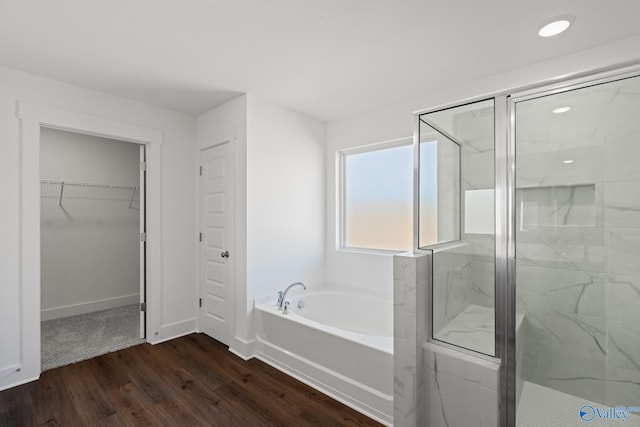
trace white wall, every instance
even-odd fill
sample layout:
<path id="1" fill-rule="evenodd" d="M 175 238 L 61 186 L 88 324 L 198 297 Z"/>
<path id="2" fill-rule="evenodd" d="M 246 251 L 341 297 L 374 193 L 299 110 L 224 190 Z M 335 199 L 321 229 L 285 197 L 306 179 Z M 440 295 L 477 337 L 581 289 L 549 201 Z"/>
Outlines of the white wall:
<path id="1" fill-rule="evenodd" d="M 0 190 L 4 198 L 0 212 L 0 341 L 0 389 L 25 380 L 9 368 L 21 361 L 19 324 L 21 291 L 20 286 L 20 228 L 21 210 L 19 122 L 16 118 L 16 101 L 19 100 L 157 129 L 163 131 L 162 162 L 162 182 L 149 182 L 149 185 L 160 186 L 162 191 L 162 235 L 155 237 L 162 240 L 162 266 L 161 295 L 156 295 L 160 309 L 149 326 L 149 338 L 153 343 L 195 330 L 195 295 L 193 262 L 194 254 L 194 189 L 192 175 L 195 134 L 195 119 L 181 114 L 79 87 L 5 68 L 0 68 Z"/>
<path id="2" fill-rule="evenodd" d="M 380 114 L 377 118 L 368 113 L 327 123 L 326 154 L 325 158 L 326 180 L 326 280 L 334 285 L 351 286 L 391 296 L 393 279 L 393 255 L 383 254 L 338 250 L 338 184 L 339 171 L 336 156 L 337 151 L 402 138 L 406 138 L 412 136 L 412 122 L 410 113 L 407 121 L 402 110 L 391 115 Z"/>
<path id="3" fill-rule="evenodd" d="M 134 208 L 139 208 L 139 192 L 117 189 L 67 186 L 62 199 L 63 208 L 59 206 L 59 185 L 45 185 L 41 192 L 41 319 L 45 320 L 137 303 L 139 299 L 139 245 L 140 211 L 129 207 L 131 197 L 135 198 Z M 131 187 L 139 187 L 139 145 L 82 134 L 46 128 L 41 129 L 40 174 L 41 180 L 89 183 Z"/>
<path id="4" fill-rule="evenodd" d="M 231 346 L 234 351 L 246 355 L 251 351 L 243 347 L 253 340 L 252 306 L 254 298 L 275 293 L 289 284 L 300 280 L 313 287 L 324 280 L 324 229 L 325 225 L 324 152 L 325 128 L 323 123 L 282 107 L 252 94 L 240 97 L 199 117 L 197 122 L 199 151 L 229 139 L 234 141 L 236 164 L 236 255 L 235 259 L 236 295 L 235 343 Z"/>
<path id="5" fill-rule="evenodd" d="M 345 252 L 336 250 L 336 178 L 337 174 L 335 156 L 337 150 L 389 140 L 413 136 L 413 112 L 484 95 L 529 86 L 535 83 L 550 82 L 596 70 L 640 61 L 640 35 L 598 47 L 489 77 L 453 87 L 449 87 L 402 102 L 327 123 L 326 179 L 327 184 L 326 275 L 328 281 L 391 294 L 393 281 L 392 270 L 392 256 Z M 415 93 L 421 94 L 418 86 Z"/>
<path id="6" fill-rule="evenodd" d="M 277 292 L 292 283 L 300 281 L 311 287 L 324 281 L 325 253 L 325 175 L 324 167 L 325 145 L 325 127 L 323 123 L 278 105 L 258 96 L 248 94 L 247 162 L 247 311 L 251 310 L 254 298 L 271 294 L 275 297 Z"/>

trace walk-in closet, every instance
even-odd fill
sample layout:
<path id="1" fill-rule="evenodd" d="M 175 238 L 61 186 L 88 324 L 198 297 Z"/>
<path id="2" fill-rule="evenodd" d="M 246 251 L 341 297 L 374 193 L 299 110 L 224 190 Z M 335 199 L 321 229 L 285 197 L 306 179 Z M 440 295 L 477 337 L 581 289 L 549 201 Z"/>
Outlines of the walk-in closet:
<path id="1" fill-rule="evenodd" d="M 143 342 L 144 332 L 144 316 L 140 302 L 144 300 L 144 251 L 144 151 L 139 144 L 42 127 L 41 132 L 40 161 L 41 265 L 41 341 L 42 371 L 54 368 Z"/>

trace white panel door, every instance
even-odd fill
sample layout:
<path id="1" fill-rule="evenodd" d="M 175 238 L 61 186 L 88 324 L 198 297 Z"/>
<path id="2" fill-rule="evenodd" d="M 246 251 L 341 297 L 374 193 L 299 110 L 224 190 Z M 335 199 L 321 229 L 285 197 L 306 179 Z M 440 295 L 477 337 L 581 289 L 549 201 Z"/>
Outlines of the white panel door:
<path id="1" fill-rule="evenodd" d="M 229 346 L 233 333 L 232 328 L 235 314 L 234 251 L 234 170 L 233 152 L 228 142 L 202 151 L 200 160 L 201 170 L 200 201 L 201 218 L 200 253 L 200 331 Z"/>
<path id="2" fill-rule="evenodd" d="M 139 187 L 140 231 L 141 235 L 140 244 L 139 266 L 140 270 L 140 320 L 139 332 L 140 338 L 146 338 L 146 215 L 145 193 L 146 187 L 146 162 L 145 145 L 140 144 L 140 168 Z"/>

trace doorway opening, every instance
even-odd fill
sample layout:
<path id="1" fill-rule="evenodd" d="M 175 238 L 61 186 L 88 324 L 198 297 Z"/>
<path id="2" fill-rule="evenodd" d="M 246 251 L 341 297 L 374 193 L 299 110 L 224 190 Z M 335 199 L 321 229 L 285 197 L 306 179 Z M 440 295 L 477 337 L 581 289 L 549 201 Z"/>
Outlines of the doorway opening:
<path id="1" fill-rule="evenodd" d="M 6 378 L 7 383 L 19 384 L 38 379 L 41 372 L 41 335 L 40 326 L 41 306 L 40 189 L 40 136 L 42 127 L 64 130 L 76 133 L 110 138 L 145 145 L 145 178 L 149 185 L 144 197 L 145 217 L 145 267 L 147 307 L 146 316 L 147 341 L 158 342 L 164 338 L 162 319 L 162 215 L 162 196 L 161 175 L 163 134 L 160 130 L 102 117 L 84 114 L 66 110 L 18 101 L 16 112 L 20 129 L 20 247 L 19 260 L 20 304 L 18 308 L 18 321 L 15 327 L 19 337 L 14 364 L 5 372 L 10 372 Z"/>
<path id="2" fill-rule="evenodd" d="M 145 191 L 145 145 L 50 128 L 40 127 L 40 221 L 41 277 L 41 370 L 43 371 L 142 343 L 145 337 L 146 282 L 145 261 L 146 250 Z"/>

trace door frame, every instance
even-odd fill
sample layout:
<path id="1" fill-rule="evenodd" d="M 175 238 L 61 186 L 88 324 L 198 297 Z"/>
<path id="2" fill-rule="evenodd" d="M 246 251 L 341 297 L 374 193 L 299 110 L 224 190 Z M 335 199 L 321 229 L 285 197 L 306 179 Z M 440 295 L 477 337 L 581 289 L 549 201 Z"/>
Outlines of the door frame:
<path id="1" fill-rule="evenodd" d="M 204 233 L 204 222 L 202 212 L 202 196 L 204 189 L 202 177 L 200 174 L 202 170 L 202 158 L 205 152 L 227 144 L 229 149 L 229 160 L 233 166 L 233 172 L 230 176 L 233 181 L 232 204 L 233 214 L 231 219 L 233 234 L 232 242 L 233 248 L 232 261 L 230 266 L 227 262 L 227 272 L 229 280 L 233 287 L 231 291 L 233 298 L 230 305 L 232 311 L 227 319 L 228 323 L 228 344 L 230 349 L 237 339 L 236 334 L 236 317 L 238 309 L 238 297 L 237 276 L 236 272 L 238 259 L 237 230 L 236 217 L 237 199 L 236 144 L 236 137 L 229 134 L 216 140 L 216 142 L 202 147 L 198 150 L 197 156 L 198 172 L 198 193 L 196 199 L 197 208 L 196 209 L 198 234 L 196 256 L 197 271 L 198 297 L 199 301 L 203 299 L 202 286 L 203 277 L 202 272 L 203 267 L 201 254 L 203 242 L 199 239 L 200 233 Z M 202 320 L 202 307 L 196 304 L 198 331 L 203 333 Z"/>
<path id="2" fill-rule="evenodd" d="M 139 326 L 139 337 L 146 340 L 147 336 L 146 326 L 147 324 L 147 286 L 146 288 L 147 274 L 146 260 L 147 247 L 146 238 L 147 234 L 146 221 L 147 217 L 146 202 L 146 144 L 137 144 L 139 147 L 139 178 L 138 183 L 139 201 L 139 231 L 140 235 L 139 244 L 139 299 L 141 312 Z"/>
<path id="3" fill-rule="evenodd" d="M 92 116 L 51 107 L 42 106 L 18 100 L 16 114 L 20 128 L 20 205 L 19 209 L 20 225 L 20 249 L 19 253 L 21 302 L 18 328 L 20 339 L 17 364 L 8 368 L 14 378 L 11 382 L 15 384 L 27 382 L 39 378 L 41 371 L 41 355 L 40 312 L 41 308 L 40 235 L 40 128 L 45 127 L 146 145 L 146 220 L 147 244 L 145 264 L 147 291 L 147 334 L 159 328 L 161 317 L 161 196 L 161 150 L 164 134 L 159 130 L 100 117 Z"/>

